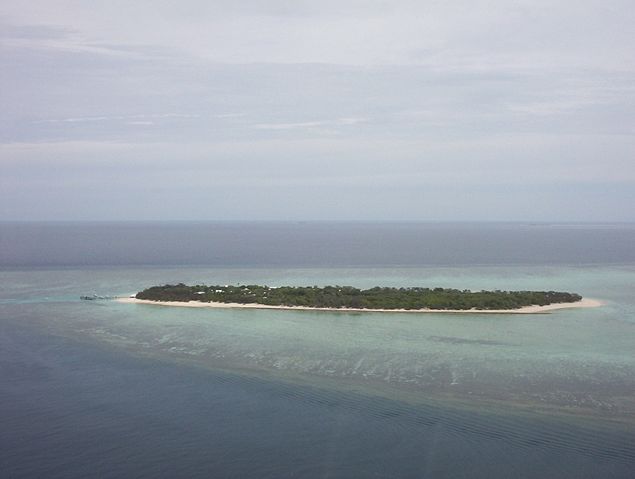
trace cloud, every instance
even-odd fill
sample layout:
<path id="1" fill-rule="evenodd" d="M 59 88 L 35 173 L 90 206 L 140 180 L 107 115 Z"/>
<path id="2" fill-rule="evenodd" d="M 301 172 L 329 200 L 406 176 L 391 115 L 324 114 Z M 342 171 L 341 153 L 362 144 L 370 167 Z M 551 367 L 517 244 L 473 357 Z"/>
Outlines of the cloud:
<path id="1" fill-rule="evenodd" d="M 77 203 L 97 190 L 105 197 L 113 183 L 123 184 L 120 195 L 154 205 L 141 190 L 168 191 L 191 206 L 189 198 L 222 200 L 220 193 L 261 201 L 261 214 L 273 214 L 263 199 L 266 188 L 287 192 L 287 203 L 310 203 L 313 215 L 327 196 L 356 204 L 354 190 L 375 206 L 373 195 L 384 199 L 383 212 L 397 209 L 402 201 L 413 202 L 436 190 L 436 206 L 452 197 L 439 191 L 469 189 L 474 210 L 493 203 L 485 190 L 495 188 L 504 199 L 499 211 L 515 211 L 514 188 L 546 189 L 559 183 L 581 192 L 635 181 L 633 133 L 635 129 L 635 58 L 632 54 L 632 27 L 635 17 L 630 0 L 548 2 L 543 0 L 422 2 L 416 1 L 214 1 L 192 0 L 178 3 L 160 0 L 91 2 L 33 0 L 0 4 L 0 61 L 7 67 L 0 70 L 0 183 L 0 203 L 13 202 L 17 217 L 20 205 L 8 192 L 25 191 L 47 204 L 47 182 L 70 188 L 50 214 L 63 214 L 63 206 L 72 206 L 69 191 L 76 191 Z M 635 211 L 628 195 L 607 193 L 616 211 Z M 329 192 L 309 199 L 302 189 L 317 191 L 322 187 Z"/>
<path id="2" fill-rule="evenodd" d="M 264 130 L 294 130 L 298 129 L 305 130 L 312 130 L 318 128 L 326 127 L 351 126 L 366 122 L 368 118 L 362 118 L 346 117 L 333 120 L 310 121 L 290 123 L 262 123 L 253 125 L 254 128 Z"/>
<path id="3" fill-rule="evenodd" d="M 183 119 L 197 118 L 201 115 L 176 113 L 163 113 L 159 114 L 142 114 L 123 116 L 100 116 L 78 117 L 64 118 L 40 120 L 33 121 L 36 123 L 71 123 L 94 122 L 124 120 L 144 119 L 145 118 L 160 119 L 185 118 Z"/>
<path id="4" fill-rule="evenodd" d="M 310 129 L 315 127 L 322 126 L 326 124 L 326 122 L 320 121 L 314 121 L 310 122 L 286 123 L 280 123 L 258 124 L 254 125 L 254 128 L 258 129 L 271 130 L 281 130 L 304 129 Z"/>
<path id="5" fill-rule="evenodd" d="M 607 68 L 633 72 L 635 61 L 631 53 L 632 38 L 629 26 L 635 23 L 635 12 L 629 0 L 615 0 L 609 3 L 597 0 L 533 1 L 510 2 L 506 1 L 464 0 L 450 2 L 380 1 L 311 2 L 301 1 L 237 2 L 192 0 L 179 3 L 143 0 L 133 2 L 115 1 L 86 4 L 65 0 L 52 3 L 45 0 L 33 0 L 27 9 L 21 2 L 5 2 L 0 11 L 7 21 L 19 26 L 40 25 L 76 32 L 56 45 L 57 48 L 89 49 L 95 52 L 117 52 L 117 44 L 127 52 L 151 46 L 173 51 L 175 55 L 225 63 L 323 63 L 347 65 L 424 65 L 439 70 L 498 70 L 516 68 Z"/>
<path id="6" fill-rule="evenodd" d="M 17 25 L 9 23 L 0 19 L 0 39 L 6 40 L 18 40 L 22 39 L 37 40 L 63 39 L 69 36 L 73 33 L 73 29 L 51 25 Z"/>

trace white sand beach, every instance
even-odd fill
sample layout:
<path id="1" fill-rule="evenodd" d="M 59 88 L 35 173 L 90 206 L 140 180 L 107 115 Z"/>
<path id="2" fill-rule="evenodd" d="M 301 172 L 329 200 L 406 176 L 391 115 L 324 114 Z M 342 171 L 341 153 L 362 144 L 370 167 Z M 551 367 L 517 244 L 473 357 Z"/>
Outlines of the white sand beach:
<path id="1" fill-rule="evenodd" d="M 527 306 L 518 309 L 500 310 L 481 310 L 477 309 L 459 310 L 420 309 L 416 310 L 396 309 L 373 309 L 351 308 L 325 308 L 294 306 L 276 306 L 251 303 L 252 304 L 228 303 L 191 301 L 187 302 L 171 301 L 157 301 L 137 299 L 133 297 L 122 297 L 114 300 L 121 303 L 161 306 L 189 307 L 200 308 L 217 308 L 266 309 L 312 311 L 347 312 L 383 312 L 416 313 L 491 314 L 538 314 L 549 313 L 555 310 L 577 308 L 591 308 L 603 305 L 601 301 L 595 299 L 587 298 L 571 303 L 559 303 L 542 306 L 537 305 Z"/>

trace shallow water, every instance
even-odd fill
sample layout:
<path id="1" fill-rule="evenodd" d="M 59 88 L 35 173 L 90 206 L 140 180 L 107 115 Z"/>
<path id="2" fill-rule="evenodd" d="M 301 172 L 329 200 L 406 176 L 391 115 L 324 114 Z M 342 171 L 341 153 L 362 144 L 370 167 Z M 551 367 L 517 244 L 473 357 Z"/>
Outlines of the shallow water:
<path id="1" fill-rule="evenodd" d="M 543 418 L 496 415 L 431 406 L 415 406 L 370 395 L 319 388 L 185 367 L 168 361 L 144 360 L 56 336 L 42 336 L 21 328 L 14 329 L 3 324 L 2 339 L 10 339 L 17 348 L 1 351 L 6 384 L 0 392 L 2 463 L 5 477 L 458 477 L 508 477 L 511 470 L 519 477 L 629 477 L 635 459 L 631 433 L 616 430 L 600 431 Z"/>
<path id="2" fill-rule="evenodd" d="M 551 264 L 339 268 L 235 267 L 66 267 L 62 269 L 14 267 L 0 271 L 0 467 L 8 477 L 468 477 L 594 477 L 631 477 L 635 462 L 635 266 Z M 551 289 L 577 292 L 606 302 L 602 308 L 562 310 L 542 315 L 476 315 L 360 313 L 179 308 L 79 300 L 80 294 L 126 295 L 154 284 L 181 282 L 190 283 L 254 283 L 274 285 L 433 286 L 479 289 Z"/>

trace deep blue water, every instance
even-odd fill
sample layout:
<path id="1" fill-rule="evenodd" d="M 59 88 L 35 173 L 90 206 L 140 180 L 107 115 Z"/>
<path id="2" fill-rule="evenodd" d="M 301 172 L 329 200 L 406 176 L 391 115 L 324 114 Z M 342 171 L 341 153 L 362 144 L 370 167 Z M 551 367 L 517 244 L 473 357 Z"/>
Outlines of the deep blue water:
<path id="1" fill-rule="evenodd" d="M 343 223 L 339 222 L 297 223 L 190 223 L 151 223 L 0 223 L 0 267 L 80 266 L 85 265 L 187 265 L 303 267 L 455 265 L 461 266 L 478 265 L 547 264 L 569 265 L 582 264 L 635 264 L 635 224 L 583 225 L 494 223 Z"/>
<path id="2" fill-rule="evenodd" d="M 511 470 L 518 478 L 607 477 L 630 477 L 635 456 L 631 433 L 598 434 L 587 439 L 588 430 L 536 420 L 515 418 L 508 425 L 482 415 L 413 407 L 396 402 L 350 394 L 342 394 L 207 371 L 121 355 L 54 336 L 44 336 L 30 329 L 17 328 L 5 322 L 2 326 L 3 347 L 1 351 L 3 386 L 0 395 L 0 437 L 3 477 L 474 477 L 509 477 Z M 562 438 L 577 437 L 576 441 L 562 442 Z"/>
<path id="3" fill-rule="evenodd" d="M 635 258 L 635 228 L 631 225 L 396 224 L 284 223 L 240 224 L 13 224 L 0 225 L 0 476 L 13 478 L 58 477 L 232 477 L 631 478 L 635 469 L 635 433 L 631 416 L 608 411 L 611 397 L 601 395 L 604 389 L 627 398 L 635 394 L 629 338 L 635 339 L 632 294 Z M 447 332 L 417 330 L 416 334 L 429 334 L 443 359 L 435 362 L 413 346 L 401 356 L 393 337 L 408 333 L 407 320 L 394 319 L 396 327 L 367 333 L 358 316 L 340 319 L 323 316 L 248 316 L 226 312 L 206 319 L 201 312 L 132 310 L 124 305 L 87 304 L 78 300 L 78 292 L 120 294 L 168 276 L 188 279 L 212 275 L 219 266 L 230 267 L 219 274 L 284 282 L 320 281 L 345 276 L 333 267 L 360 266 L 346 275 L 354 281 L 396 284 L 429 275 L 442 281 L 527 282 L 551 281 L 557 285 L 571 281 L 583 288 L 607 280 L 610 305 L 601 311 L 573 313 L 552 318 L 579 328 L 577 338 L 589 338 L 579 351 L 568 343 L 546 344 L 544 317 L 509 336 L 511 342 L 454 338 L 468 333 L 464 326 L 449 324 Z M 299 374 L 293 367 L 342 354 L 336 361 L 357 360 L 345 343 L 320 350 L 318 341 L 299 344 L 304 320 L 313 321 L 306 335 L 325 334 L 327 345 L 350 334 L 374 370 L 384 361 L 402 373 L 420 362 L 423 376 L 440 373 L 432 368 L 479 358 L 478 374 L 469 387 L 479 387 L 478 378 L 496 372 L 496 382 L 484 382 L 506 403 L 529 387 L 528 398 L 536 394 L 601 398 L 600 420 L 577 419 L 575 403 L 565 405 L 570 414 L 544 414 L 538 409 L 488 408 L 426 400 L 434 391 L 423 386 L 413 391 L 422 401 L 408 401 L 397 383 L 388 382 L 377 395 L 355 376 L 340 375 L 335 363 L 336 385 L 325 384 L 316 373 Z M 204 359 L 189 360 L 184 347 L 207 347 Z M 576 371 L 544 371 L 544 384 L 536 385 L 542 364 Z M 532 340 L 531 348 L 513 346 L 524 333 Z M 261 354 L 256 368 L 246 354 L 242 348 Z M 488 363 L 499 357 L 513 368 Z M 374 329 L 383 327 L 381 318 L 368 322 Z M 391 269 L 386 265 L 415 268 L 414 272 Z M 273 330 L 258 321 L 278 322 Z M 161 349 L 168 332 L 173 342 Z M 441 276 L 435 265 L 448 267 Z M 328 337 L 339 322 L 342 329 Z M 482 271 L 476 265 L 497 266 Z M 477 329 L 488 326 L 486 317 Z"/>

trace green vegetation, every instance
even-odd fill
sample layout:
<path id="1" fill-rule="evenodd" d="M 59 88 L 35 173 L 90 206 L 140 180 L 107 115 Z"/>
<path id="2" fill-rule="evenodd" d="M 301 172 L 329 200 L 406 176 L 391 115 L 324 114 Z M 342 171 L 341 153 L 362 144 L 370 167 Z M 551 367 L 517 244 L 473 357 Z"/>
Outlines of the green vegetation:
<path id="1" fill-rule="evenodd" d="M 516 309 L 525 306 L 575 302 L 583 299 L 580 295 L 564 292 L 546 291 L 476 291 L 439 288 L 397 288 L 379 287 L 363 290 L 348 286 L 302 287 L 272 287 L 255 285 L 235 286 L 216 286 L 178 284 L 151 287 L 137 294 L 135 298 L 156 301 L 193 301 L 250 304 L 252 303 L 275 306 L 296 306 L 322 308 L 400 309 L 451 309 L 462 310 L 477 309 L 481 310 Z"/>

